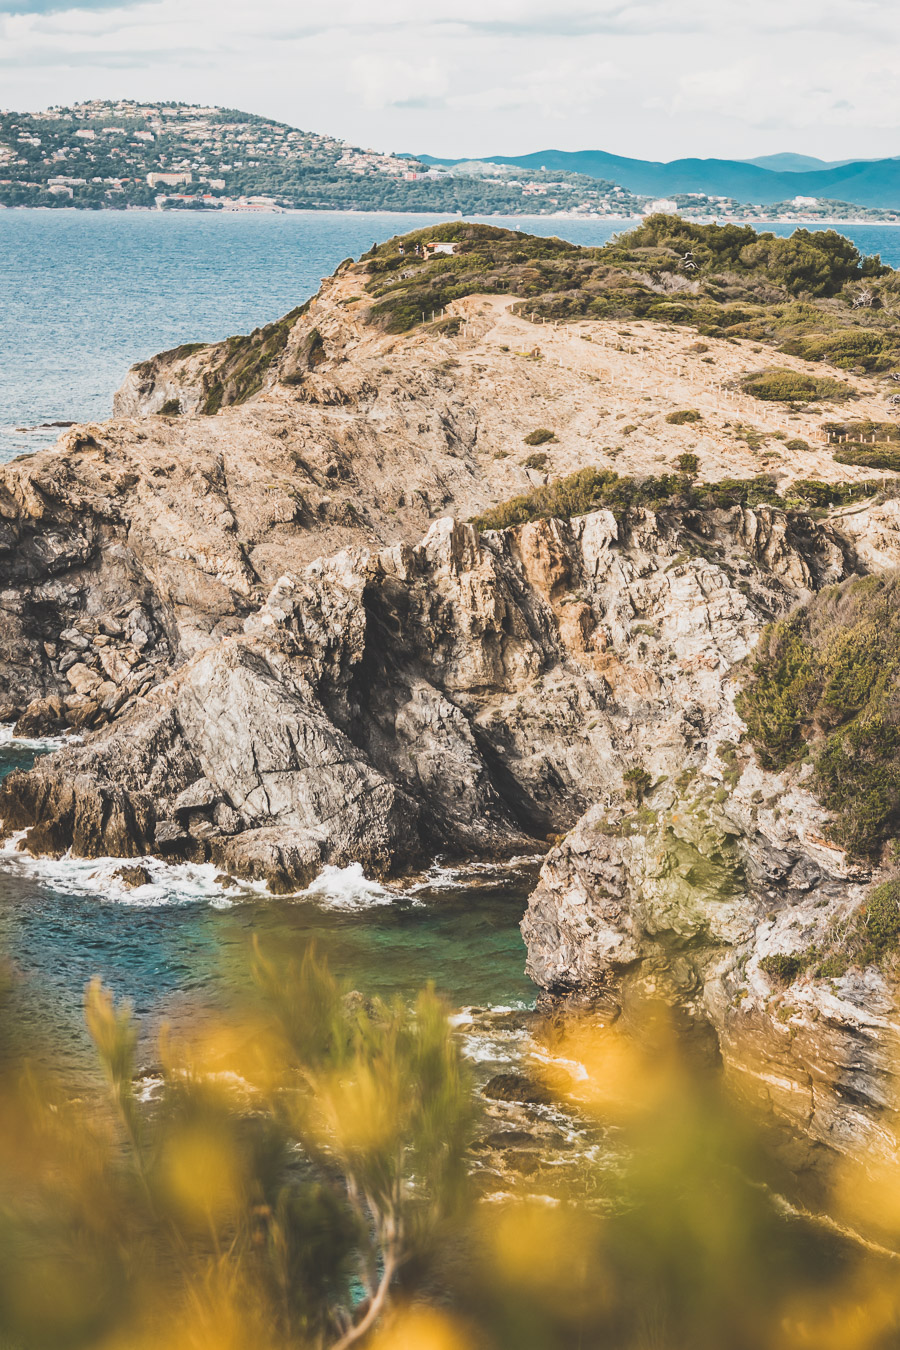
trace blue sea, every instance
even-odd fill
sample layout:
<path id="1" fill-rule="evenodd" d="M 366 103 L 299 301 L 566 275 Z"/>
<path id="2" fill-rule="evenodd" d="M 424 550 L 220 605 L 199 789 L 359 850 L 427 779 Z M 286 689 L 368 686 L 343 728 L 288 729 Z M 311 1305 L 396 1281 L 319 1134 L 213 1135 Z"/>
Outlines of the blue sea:
<path id="1" fill-rule="evenodd" d="M 209 341 L 252 330 L 303 302 L 344 257 L 358 256 L 375 242 L 443 218 L 389 213 L 305 212 L 278 215 L 4 210 L 0 218 L 0 461 L 53 442 L 60 432 L 46 423 L 103 419 L 110 415 L 112 397 L 131 363 L 187 341 Z M 629 223 L 537 217 L 490 218 L 490 222 L 592 246 L 604 243 Z M 862 225 L 843 227 L 863 253 L 880 252 L 885 261 L 900 266 L 900 227 Z M 764 227 L 786 235 L 796 227 L 788 224 Z"/>

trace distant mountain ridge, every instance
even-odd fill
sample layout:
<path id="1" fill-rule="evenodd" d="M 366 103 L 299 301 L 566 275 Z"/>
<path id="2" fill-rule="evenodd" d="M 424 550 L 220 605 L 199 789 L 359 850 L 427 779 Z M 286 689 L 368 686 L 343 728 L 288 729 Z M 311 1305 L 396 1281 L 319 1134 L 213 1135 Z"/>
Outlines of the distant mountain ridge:
<path id="1" fill-rule="evenodd" d="M 840 168 L 855 162 L 863 162 L 850 159 L 827 161 L 810 156 L 788 152 L 782 152 L 750 158 L 741 162 L 777 172 L 801 172 Z"/>
<path id="2" fill-rule="evenodd" d="M 569 152 L 550 149 L 526 155 L 484 157 L 479 162 L 558 172 L 570 172 L 614 181 L 633 193 L 661 197 L 697 192 L 765 205 L 792 200 L 796 196 L 841 200 L 873 208 L 895 208 L 900 206 L 900 157 L 882 159 L 827 163 L 792 154 L 761 157 L 761 161 L 687 158 L 664 163 L 629 158 L 593 150 Z M 452 165 L 466 161 L 415 155 L 420 162 L 435 165 Z M 810 164 L 822 164 L 819 168 L 801 167 Z M 780 164 L 779 168 L 764 167 L 775 162 Z"/>

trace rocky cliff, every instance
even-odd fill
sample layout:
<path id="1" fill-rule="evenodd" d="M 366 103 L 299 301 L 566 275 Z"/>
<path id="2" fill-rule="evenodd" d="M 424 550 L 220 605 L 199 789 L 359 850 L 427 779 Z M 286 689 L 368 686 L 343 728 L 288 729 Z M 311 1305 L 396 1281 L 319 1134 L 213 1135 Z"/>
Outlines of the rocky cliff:
<path id="1" fill-rule="evenodd" d="M 371 322 L 364 265 L 344 265 L 310 304 L 246 338 L 167 353 L 131 371 L 108 424 L 72 429 L 56 447 L 0 470 L 0 716 L 26 734 L 74 728 L 84 735 L 0 786 L 2 832 L 35 852 L 201 859 L 286 892 L 306 884 L 325 863 L 359 862 L 381 876 L 421 866 L 438 854 L 469 858 L 548 853 L 523 926 L 533 978 L 551 991 L 664 992 L 713 1026 L 729 1070 L 817 1139 L 840 1147 L 853 1136 L 886 1150 L 897 1026 L 890 975 L 871 962 L 825 978 L 790 964 L 798 950 L 823 947 L 858 914 L 873 873 L 835 849 L 806 764 L 767 773 L 749 750 L 735 703 L 736 682 L 763 628 L 834 583 L 898 565 L 900 517 L 894 498 L 812 516 L 771 506 L 625 506 L 480 533 L 464 520 L 521 491 L 591 465 L 647 476 L 694 454 L 699 478 L 749 477 L 768 467 L 780 480 L 866 478 L 866 471 L 835 466 L 819 433 L 820 409 L 794 411 L 789 441 L 773 408 L 757 409 L 751 437 L 734 381 L 759 363 L 751 344 L 709 338 L 696 352 L 688 334 L 659 323 L 536 325 L 500 296 L 463 296 L 399 336 Z M 870 384 L 850 374 L 861 416 L 885 415 Z M 687 404 L 696 418 L 665 420 Z"/>
<path id="2" fill-rule="evenodd" d="M 466 856 L 519 851 L 570 827 L 591 803 L 619 794 L 628 767 L 638 759 L 658 775 L 675 776 L 704 749 L 720 711 L 727 671 L 748 651 L 763 622 L 851 567 L 849 550 L 831 530 L 768 509 L 709 512 L 597 512 L 570 523 L 542 521 L 486 536 L 449 518 L 436 522 L 420 544 L 370 552 L 355 547 L 280 578 L 260 605 L 241 620 L 233 614 L 168 675 L 159 657 L 157 682 L 129 691 L 148 659 L 131 666 L 111 702 L 128 695 L 101 731 L 5 781 L 0 806 L 7 831 L 26 828 L 32 850 L 100 855 L 160 851 L 170 856 L 211 857 L 233 872 L 266 876 L 279 888 L 302 884 L 325 862 L 361 861 L 378 872 L 397 870 L 444 850 Z M 90 649 L 101 661 L 126 660 L 134 634 L 129 629 Z M 92 668 L 80 660 L 65 671 L 86 681 Z M 103 687 L 74 695 L 95 702 Z"/>

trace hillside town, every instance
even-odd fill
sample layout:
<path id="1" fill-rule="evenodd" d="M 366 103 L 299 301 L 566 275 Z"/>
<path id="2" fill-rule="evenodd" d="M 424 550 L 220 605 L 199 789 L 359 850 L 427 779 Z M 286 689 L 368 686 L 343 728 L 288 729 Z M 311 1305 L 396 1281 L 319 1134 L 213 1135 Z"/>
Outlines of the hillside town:
<path id="1" fill-rule="evenodd" d="M 898 221 L 900 212 L 804 196 L 766 206 L 695 192 L 664 198 L 640 196 L 612 182 L 580 174 L 477 161 L 442 164 L 422 162 L 410 156 L 351 146 L 336 137 L 305 131 L 233 109 L 173 103 L 95 100 L 34 113 L 0 112 L 0 207 L 221 211 L 255 213 L 329 209 L 419 211 L 472 215 L 542 215 L 625 220 L 658 212 L 677 213 L 698 222 L 764 220 L 807 222 L 834 220 Z"/>
<path id="2" fill-rule="evenodd" d="M 567 213 L 628 218 L 640 213 L 645 201 L 613 184 L 574 174 L 531 173 L 481 165 L 446 168 L 425 165 L 409 157 L 350 146 L 337 138 L 303 131 L 250 114 L 213 107 L 98 100 L 36 113 L 0 112 L 0 205 L 132 209 L 185 209 L 266 212 L 300 209 L 410 210 L 523 214 Z"/>

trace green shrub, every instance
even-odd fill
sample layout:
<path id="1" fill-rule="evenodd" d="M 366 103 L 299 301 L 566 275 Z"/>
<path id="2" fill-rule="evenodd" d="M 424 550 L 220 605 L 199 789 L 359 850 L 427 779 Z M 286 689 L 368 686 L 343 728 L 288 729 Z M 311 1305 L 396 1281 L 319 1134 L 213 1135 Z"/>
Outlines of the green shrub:
<path id="1" fill-rule="evenodd" d="M 814 765 L 813 785 L 827 809 L 835 813 L 830 835 L 855 858 L 877 858 L 886 842 L 900 831 L 900 577 L 860 578 L 822 592 L 790 618 L 768 628 L 761 637 L 737 704 L 763 767 L 778 770 L 804 757 L 811 745 Z"/>
<path id="2" fill-rule="evenodd" d="M 810 951 L 817 961 L 816 975 L 834 977 L 842 975 L 852 966 L 863 968 L 870 965 L 883 965 L 894 960 L 900 948 L 900 880 L 892 879 L 870 890 L 861 906 L 849 920 L 842 925 L 826 948 Z"/>
<path id="3" fill-rule="evenodd" d="M 538 428 L 524 436 L 524 443 L 529 446 L 537 446 L 553 442 L 557 439 L 555 432 L 546 428 Z"/>
<path id="4" fill-rule="evenodd" d="M 762 957 L 759 962 L 759 967 L 776 982 L 786 986 L 794 981 L 797 977 L 808 965 L 803 953 L 786 954 L 778 953 Z"/>
<path id="5" fill-rule="evenodd" d="M 703 419 L 701 415 L 698 411 L 691 409 L 686 409 L 672 412 L 665 417 L 666 423 L 673 425 L 681 425 L 699 422 Z"/>
<path id="6" fill-rule="evenodd" d="M 799 479 L 784 489 L 783 497 L 786 506 L 794 506 L 806 510 L 821 510 L 844 505 L 873 495 L 877 488 L 872 483 L 826 483 L 819 480 Z"/>
<path id="7" fill-rule="evenodd" d="M 841 446 L 832 456 L 836 463 L 893 472 L 900 472 L 900 446 L 894 447 L 883 445 L 877 446 L 849 443 Z"/>
<path id="8" fill-rule="evenodd" d="M 255 330 L 248 336 L 236 335 L 210 350 L 215 354 L 204 370 L 202 383 L 203 397 L 200 410 L 203 414 L 214 415 L 223 406 L 241 404 L 258 392 L 270 367 L 284 354 L 293 324 L 305 311 L 307 305 L 295 309 L 276 322 Z M 314 347 L 318 334 L 314 331 L 308 336 Z"/>
<path id="9" fill-rule="evenodd" d="M 627 798 L 639 806 L 652 784 L 652 778 L 649 772 L 640 764 L 634 764 L 623 773 L 623 781 Z"/>
<path id="10" fill-rule="evenodd" d="M 678 456 L 676 464 L 680 472 L 689 478 L 695 478 L 699 471 L 699 458 L 694 452 L 685 452 Z"/>
<path id="11" fill-rule="evenodd" d="M 524 461 L 524 467 L 537 470 L 542 470 L 546 468 L 548 463 L 548 456 L 543 452 L 537 452 L 528 456 Z"/>
<path id="12" fill-rule="evenodd" d="M 180 399 L 176 398 L 165 400 L 159 411 L 161 416 L 176 416 L 181 414 L 181 404 Z"/>
<path id="13" fill-rule="evenodd" d="M 892 422 L 876 422 L 870 419 L 854 421 L 828 422 L 822 424 L 822 430 L 834 437 L 845 438 L 849 442 L 864 444 L 873 440 L 877 443 L 892 442 L 900 442 L 900 425 Z"/>
<path id="14" fill-rule="evenodd" d="M 838 293 L 846 283 L 885 271 L 877 259 L 862 259 L 852 243 L 833 232 L 796 231 L 789 240 L 755 232 L 752 227 L 697 225 L 675 216 L 657 215 L 601 248 L 588 248 L 491 226 L 460 221 L 433 226 L 388 241 L 369 252 L 359 266 L 369 274 L 364 286 L 373 300 L 368 320 L 394 334 L 428 321 L 454 299 L 476 294 L 515 296 L 513 311 L 520 316 L 564 321 L 577 318 L 640 319 L 695 326 L 701 335 L 748 337 L 771 342 L 803 336 L 825 336 L 849 322 L 820 305 L 816 298 Z M 687 254 L 698 292 L 662 300 L 650 276 L 685 276 Z M 453 256 L 415 252 L 425 241 L 454 241 Z"/>
<path id="15" fill-rule="evenodd" d="M 614 470 L 587 468 L 540 486 L 497 505 L 472 521 L 480 530 L 495 530 L 513 527 L 538 519 L 570 519 L 604 507 L 618 512 L 633 508 L 730 508 L 737 505 L 766 506 L 805 510 L 819 507 L 823 500 L 835 504 L 871 495 L 876 489 L 874 484 L 826 484 L 805 480 L 792 484 L 785 496 L 780 495 L 769 476 L 761 475 L 748 479 L 724 479 L 714 483 L 693 483 L 684 472 L 640 479 L 619 476 Z"/>
<path id="16" fill-rule="evenodd" d="M 876 330 L 851 328 L 790 338 L 782 343 L 782 351 L 812 361 L 825 361 L 838 368 L 848 370 L 860 367 L 868 371 L 878 371 L 892 368 L 900 357 L 900 340 L 894 333 Z"/>
<path id="17" fill-rule="evenodd" d="M 808 442 L 799 438 L 793 438 L 786 441 L 785 448 L 795 452 L 805 452 L 809 450 Z"/>
<path id="18" fill-rule="evenodd" d="M 740 387 L 743 393 L 764 401 L 805 402 L 829 400 L 839 401 L 853 396 L 853 391 L 842 382 L 823 377 L 816 377 L 788 369 L 774 368 L 747 375 L 741 380 Z"/>

